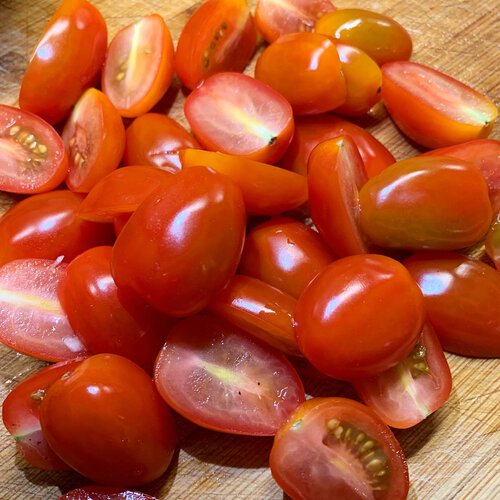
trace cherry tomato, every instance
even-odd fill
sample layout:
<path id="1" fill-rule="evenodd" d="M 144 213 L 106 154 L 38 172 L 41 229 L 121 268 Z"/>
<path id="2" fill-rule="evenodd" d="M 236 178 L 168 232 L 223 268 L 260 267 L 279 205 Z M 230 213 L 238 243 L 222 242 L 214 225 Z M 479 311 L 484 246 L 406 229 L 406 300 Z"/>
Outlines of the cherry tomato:
<path id="1" fill-rule="evenodd" d="M 296 309 L 296 335 L 299 347 L 306 358 L 319 370 L 327 375 L 344 380 L 352 380 L 369 376 L 391 368 L 407 356 L 414 346 L 424 324 L 425 312 L 422 294 L 409 273 L 399 262 L 384 256 L 367 254 L 347 257 L 337 260 L 322 270 L 308 286 L 299 298 Z"/>
<path id="2" fill-rule="evenodd" d="M 17 448 L 22 457 L 31 465 L 46 470 L 65 470 L 69 468 L 50 448 L 42 432 L 39 417 L 39 406 L 48 387 L 62 376 L 80 364 L 83 358 L 61 362 L 42 369 L 25 379 L 14 387 L 5 399 L 2 405 L 2 418 L 6 429 L 15 439 Z"/>
<path id="3" fill-rule="evenodd" d="M 103 177 L 118 166 L 121 160 L 125 145 L 125 130 L 121 117 L 116 109 L 103 93 L 95 89 L 89 89 L 80 98 L 64 128 L 62 135 L 69 157 L 69 169 L 66 182 L 70 189 L 77 192 L 88 192 Z"/>
<path id="4" fill-rule="evenodd" d="M 49 445 L 65 462 L 82 475 L 102 485 L 123 486 L 132 486 L 144 484 L 160 477 L 166 470 L 172 458 L 175 446 L 175 429 L 173 416 L 157 392 L 148 374 L 128 359 L 112 354 L 99 354 L 86 359 L 67 376 L 60 379 L 49 387 L 40 406 L 40 420 L 43 432 Z"/>
<path id="5" fill-rule="evenodd" d="M 471 260 L 462 255 L 450 252 L 444 253 L 416 254 L 403 262 L 422 290 L 428 317 L 438 336 L 444 350 L 465 356 L 486 357 L 500 357 L 500 317 L 499 313 L 500 295 L 500 273 L 482 262 Z"/>
<path id="6" fill-rule="evenodd" d="M 336 255 L 342 257 L 367 252 L 369 247 L 359 227 L 360 210 L 359 205 L 359 191 L 367 179 L 366 173 L 361 157 L 353 140 L 348 136 L 342 136 L 319 143 L 309 156 L 307 180 L 308 178 L 309 204 L 311 217 L 320 234 Z"/>
<path id="7" fill-rule="evenodd" d="M 22 81 L 19 98 L 20 107 L 32 112 L 51 123 L 56 123 L 66 117 L 84 90 L 97 82 L 104 60 L 107 44 L 107 30 L 105 22 L 99 11 L 85 0 L 65 0 L 49 21 L 29 63 Z"/>
<path id="8" fill-rule="evenodd" d="M 3 243 L 0 247 L 0 265 L 15 259 L 29 258 L 55 259 L 62 255 L 65 261 L 69 261 L 85 250 L 94 246 L 108 244 L 113 241 L 112 229 L 109 225 L 97 224 L 81 220 L 77 215 L 83 197 L 70 191 L 60 190 L 31 196 L 21 201 L 10 209 L 6 215 L 0 220 L 0 239 Z"/>
<path id="9" fill-rule="evenodd" d="M 460 144 L 427 152 L 424 156 L 430 155 L 435 156 L 448 156 L 471 162 L 478 167 L 488 184 L 490 200 L 495 214 L 500 212 L 500 141 L 492 139 L 479 139 Z"/>
<path id="10" fill-rule="evenodd" d="M 62 361 L 85 355 L 88 351 L 79 338 L 72 330 L 58 298 L 57 291 L 66 271 L 67 265 L 44 259 L 20 259 L 8 263 L 0 267 L 0 342 L 17 351 L 47 361 Z"/>
<path id="11" fill-rule="evenodd" d="M 295 133 L 289 147 L 280 162 L 280 166 L 303 175 L 307 175 L 307 165 L 310 153 L 320 142 L 340 136 L 349 136 L 355 143 L 363 160 L 368 177 L 373 177 L 396 161 L 391 153 L 373 136 L 361 127 L 332 115 L 319 115 L 308 117 L 298 117 L 295 121 Z"/>
<path id="12" fill-rule="evenodd" d="M 346 91 L 346 98 L 345 103 L 337 107 L 335 111 L 338 113 L 349 116 L 359 116 L 367 113 L 381 98 L 382 73 L 376 62 L 365 52 L 358 48 L 340 43 L 336 43 L 336 47 L 340 58 L 342 70 L 345 79 Z"/>
<path id="13" fill-rule="evenodd" d="M 307 201 L 307 184 L 302 176 L 283 169 L 244 158 L 206 151 L 191 149 L 186 149 L 180 152 L 180 157 L 183 168 L 198 166 L 205 166 L 229 177 L 234 183 L 240 187 L 248 215 L 272 215 L 297 208 Z"/>
<path id="14" fill-rule="evenodd" d="M 16 193 L 32 194 L 51 190 L 58 186 L 64 179 L 67 171 L 68 161 L 63 142 L 55 130 L 47 123 L 35 115 L 23 110 L 0 104 L 0 161 L 2 168 L 0 175 L 0 190 Z"/>
<path id="15" fill-rule="evenodd" d="M 259 338 L 271 346 L 280 350 L 289 355 L 300 356 L 300 352 L 297 346 L 294 333 L 294 314 L 297 301 L 292 297 L 260 280 L 246 276 L 238 275 L 233 277 L 226 287 L 222 290 L 212 299 L 209 310 L 230 323 Z"/>
<path id="16" fill-rule="evenodd" d="M 487 231 L 491 221 L 492 215 L 486 182 L 477 168 L 465 161 L 446 157 L 425 157 L 421 156 L 398 162 L 367 182 L 360 190 L 359 199 L 361 210 L 360 222 L 362 230 L 377 245 L 388 248 L 429 249 L 451 250 L 466 247 L 478 241 Z"/>
<path id="17" fill-rule="evenodd" d="M 142 202 L 160 186 L 168 186 L 171 182 L 172 174 L 168 172 L 149 166 L 128 166 L 113 171 L 98 182 L 79 206 L 78 215 L 82 219 L 99 222 L 114 222 L 116 215 L 132 214 Z"/>
<path id="18" fill-rule="evenodd" d="M 153 14 L 144 17 L 120 30 L 114 37 L 109 46 L 102 74 L 102 88 L 104 92 L 123 117 L 134 117 L 146 113 L 159 101 L 169 87 L 173 77 L 174 67 L 173 68 L 174 51 L 172 39 L 169 30 L 162 17 L 157 14 Z"/>
<path id="19" fill-rule="evenodd" d="M 290 33 L 308 31 L 312 31 L 317 20 L 325 13 L 336 9 L 330 0 L 258 0 L 255 13 L 255 22 L 258 29 L 266 40 L 271 43 L 281 36 Z"/>
<path id="20" fill-rule="evenodd" d="M 398 428 L 408 428 L 419 423 L 443 405 L 448 398 L 452 387 L 452 380 L 450 371 L 447 361 L 435 332 L 430 325 L 426 324 L 411 353 L 397 365 L 375 376 L 355 381 L 353 385 L 365 404 L 372 408 L 387 425 Z"/>
<path id="21" fill-rule="evenodd" d="M 275 438 L 270 457 L 271 472 L 275 480 L 286 493 L 295 499 L 327 498 L 350 499 L 406 500 L 409 486 L 407 464 L 402 450 L 392 432 L 372 410 L 358 402 L 342 398 L 313 398 L 300 405 L 286 423 L 279 430 Z"/>
<path id="22" fill-rule="evenodd" d="M 128 489 L 104 487 L 95 485 L 93 486 L 86 486 L 77 488 L 68 492 L 60 497 L 59 500 L 157 500 L 156 498 L 141 492 L 136 491 L 132 491 Z"/>
<path id="23" fill-rule="evenodd" d="M 293 411 L 305 398 L 303 386 L 293 367 L 284 355 L 235 327 L 211 316 L 196 316 L 179 321 L 168 334 L 166 342 L 158 358 L 155 370 L 155 382 L 162 397 L 180 414 L 203 427 L 234 434 L 259 435 L 273 435 Z"/>
<path id="24" fill-rule="evenodd" d="M 422 64 L 406 61 L 399 61 L 382 66 L 383 75 L 382 96 L 385 105 L 396 125 L 408 136 L 422 146 L 430 148 L 440 148 L 488 136 L 498 115 L 498 110 L 494 103 L 470 87 L 447 75 Z"/>
<path id="25" fill-rule="evenodd" d="M 195 88 L 207 78 L 216 73 L 228 71 L 242 72 L 249 62 L 256 48 L 257 35 L 248 4 L 246 0 L 207 0 L 192 14 L 182 31 L 177 45 L 175 57 L 175 70 L 182 83 L 191 89 Z"/>
<path id="26" fill-rule="evenodd" d="M 123 159 L 124 165 L 150 165 L 174 173 L 180 170 L 181 166 L 178 154 L 181 149 L 188 148 L 199 148 L 200 146 L 196 139 L 174 120 L 165 115 L 154 113 L 147 114 L 137 117 L 127 129 L 126 134 L 126 145 Z"/>
<path id="27" fill-rule="evenodd" d="M 412 42 L 409 34 L 402 26 L 393 19 L 380 13 L 362 9 L 340 9 L 327 13 L 316 22 L 315 32 L 331 36 L 346 44 L 356 47 L 364 51 L 379 65 L 392 61 L 408 60 L 412 52 Z"/>
<path id="28" fill-rule="evenodd" d="M 243 200 L 239 189 L 227 177 L 204 167 L 186 169 L 172 177 L 172 183 L 157 190 L 142 203 L 132 216 L 118 237 L 113 250 L 113 276 L 119 288 L 123 288 L 125 292 L 136 294 L 165 314 L 173 316 L 184 316 L 197 313 L 207 305 L 214 293 L 223 288 L 234 274 L 242 251 L 246 220 Z"/>
<path id="29" fill-rule="evenodd" d="M 334 260 L 334 256 L 317 233 L 302 223 L 293 219 L 283 217 L 279 217 L 254 227 L 246 236 L 245 244 L 239 267 L 241 273 L 261 280 L 298 299 L 298 297 L 313 278 L 325 267 Z"/>
<path id="30" fill-rule="evenodd" d="M 269 85 L 285 97 L 291 105 L 295 115 L 317 114 L 332 110 L 345 103 L 346 99 L 346 85 L 338 53 L 334 43 L 329 37 L 314 33 L 305 32 L 284 35 L 267 47 L 258 58 L 255 69 L 255 78 Z"/>
<path id="31" fill-rule="evenodd" d="M 500 218 L 497 213 L 497 219 L 493 223 L 486 237 L 485 244 L 486 253 L 494 263 L 498 271 L 500 271 Z"/>
<path id="32" fill-rule="evenodd" d="M 245 75 L 236 73 L 219 73 L 210 77 L 189 95 L 185 102 L 184 111 L 196 137 L 205 149 L 241 156 L 267 163 L 274 163 L 280 159 L 292 139 L 294 128 L 292 108 L 286 99 L 273 89 L 259 81 Z"/>
<path id="33" fill-rule="evenodd" d="M 114 229 L 115 231 L 115 235 L 118 236 L 121 232 L 123 228 L 130 218 L 132 214 L 133 213 L 123 213 L 125 214 L 120 214 L 115 216 L 113 220 Z"/>
<path id="34" fill-rule="evenodd" d="M 170 321 L 133 296 L 128 296 L 118 290 L 111 274 L 111 263 L 112 247 L 102 246 L 85 251 L 68 265 L 66 275 L 59 288 L 58 293 L 63 308 L 73 329 L 83 341 L 90 352 L 94 354 L 103 353 L 119 354 L 133 361 L 148 371 L 152 370 L 155 359 L 163 344 L 166 331 Z"/>

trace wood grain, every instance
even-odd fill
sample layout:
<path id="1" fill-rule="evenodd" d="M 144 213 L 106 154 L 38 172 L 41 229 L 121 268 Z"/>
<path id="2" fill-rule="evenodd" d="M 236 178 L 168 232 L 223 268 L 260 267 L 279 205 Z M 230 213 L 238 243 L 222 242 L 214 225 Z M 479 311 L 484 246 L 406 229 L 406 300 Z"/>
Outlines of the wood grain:
<path id="1" fill-rule="evenodd" d="M 448 355 L 455 383 L 449 402 L 426 421 L 412 429 L 396 433 L 408 458 L 411 480 L 410 499 L 477 499 L 492 500 L 500 497 L 499 450 L 499 365 L 497 360 L 469 359 Z M 425 63 L 450 74 L 488 95 L 498 103 L 500 96 L 498 69 L 500 38 L 498 0 L 477 0 L 343 1 L 335 2 L 338 7 L 355 6 L 379 11 L 394 17 L 408 29 L 414 40 L 414 60 Z M 283 499 L 283 494 L 272 479 L 267 464 L 272 441 L 268 439 L 228 436 L 201 429 L 179 418 L 179 451 L 167 475 L 146 489 L 160 498 L 203 499 L 233 498 L 238 499 Z M 14 105 L 24 69 L 44 25 L 59 3 L 54 0 L 27 1 L 19 0 L 0 0 L 0 102 Z M 47 473 L 28 466 L 16 453 L 14 443 L 2 427 L 0 431 L 0 500 L 50 499 L 87 481 L 73 473 Z M 120 28 L 143 14 L 158 12 L 164 16 L 175 40 L 195 5 L 192 0 L 151 0 L 147 2 L 131 0 L 93 0 L 107 20 L 111 36 Z M 0 347 L 0 399 L 4 398 L 13 385 L 44 364 Z M 380 122 L 370 122 L 368 128 L 401 160 L 417 151 L 407 143 L 388 118 Z M 307 380 L 308 392 L 313 395 L 353 395 L 349 387 L 331 380 L 311 380 Z M 161 108 L 185 124 L 182 108 L 183 96 L 176 83 L 162 103 Z M 497 123 L 492 136 L 499 138 L 499 127 Z"/>

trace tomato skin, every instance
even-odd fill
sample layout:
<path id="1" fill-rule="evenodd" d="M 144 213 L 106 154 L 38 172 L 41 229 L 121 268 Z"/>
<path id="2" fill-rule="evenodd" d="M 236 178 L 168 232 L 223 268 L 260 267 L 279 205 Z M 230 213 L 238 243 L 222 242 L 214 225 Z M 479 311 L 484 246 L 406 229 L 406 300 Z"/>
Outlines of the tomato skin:
<path id="1" fill-rule="evenodd" d="M 329 37 L 314 33 L 305 32 L 288 34 L 282 36 L 266 48 L 258 58 L 255 69 L 255 78 L 269 85 L 285 97 L 290 103 L 295 115 L 317 114 L 332 110 L 345 103 L 346 97 L 346 86 L 338 53 L 334 43 Z"/>
<path id="2" fill-rule="evenodd" d="M 207 0 L 191 16 L 182 30 L 177 46 L 175 56 L 175 71 L 184 85 L 191 89 L 196 88 L 207 78 L 215 73 L 229 71 L 242 72 L 249 62 L 256 48 L 257 34 L 246 0 Z"/>
<path id="3" fill-rule="evenodd" d="M 489 136 L 499 111 L 493 102 L 470 87 L 447 75 L 422 64 L 406 61 L 398 61 L 383 65 L 382 98 L 387 109 L 397 126 L 414 141 L 427 148 L 441 148 Z"/>
<path id="4" fill-rule="evenodd" d="M 448 398 L 452 387 L 452 378 L 448 364 L 436 334 L 430 324 L 426 324 L 415 347 L 407 358 L 394 367 L 376 376 L 358 380 L 353 383 L 355 390 L 366 405 L 372 408 L 388 426 L 405 429 L 417 424 L 441 407 Z"/>
<path id="5" fill-rule="evenodd" d="M 0 239 L 2 243 L 0 250 L 0 265 L 16 259 L 27 258 L 55 259 L 62 255 L 65 261 L 70 261 L 80 253 L 91 247 L 113 242 L 112 228 L 108 225 L 98 224 L 81 220 L 76 214 L 84 196 L 65 190 L 60 190 L 36 195 L 26 198 L 11 208 L 0 221 Z"/>
<path id="6" fill-rule="evenodd" d="M 49 21 L 29 63 L 22 81 L 19 97 L 20 107 L 32 112 L 53 124 L 59 122 L 69 114 L 72 107 L 86 88 L 92 86 L 97 80 L 104 60 L 107 44 L 107 31 L 106 24 L 101 14 L 93 5 L 83 0 L 65 0 Z"/>
<path id="7" fill-rule="evenodd" d="M 374 498 L 386 500 L 406 500 L 409 487 L 407 463 L 401 448 L 391 431 L 370 408 L 350 399 L 332 398 L 311 398 L 300 405 L 276 434 L 270 456 L 270 463 L 272 475 L 281 488 L 294 499 L 327 498 L 357 499 L 362 498 Z M 360 459 L 359 447 L 368 439 L 375 443 L 377 454 L 384 465 L 380 464 L 389 479 L 374 481 L 378 488 L 377 492 L 372 489 L 373 483 L 369 482 L 371 474 Z M 346 430 L 351 429 L 351 434 L 347 437 Z M 342 436 L 342 440 L 336 436 L 335 431 Z M 359 442 L 355 443 L 357 437 Z"/>
<path id="8" fill-rule="evenodd" d="M 27 111 L 6 105 L 0 104 L 0 160 L 3 164 L 2 173 L 0 177 L 0 190 L 14 193 L 31 194 L 48 191 L 57 187 L 65 178 L 68 165 L 68 160 L 63 141 L 52 126 L 37 116 Z M 30 147 L 35 144 L 33 151 Z"/>
<path id="9" fill-rule="evenodd" d="M 180 149 L 189 148 L 200 148 L 199 144 L 193 136 L 174 120 L 168 116 L 156 113 L 147 113 L 136 118 L 126 130 L 126 145 L 123 159 L 124 165 L 151 165 L 173 173 L 179 171 L 181 167 L 178 154 Z"/>
<path id="10" fill-rule="evenodd" d="M 493 223 L 486 237 L 485 242 L 485 249 L 487 254 L 494 263 L 498 271 L 500 271 L 500 217 L 497 213 L 497 219 Z"/>
<path id="11" fill-rule="evenodd" d="M 370 56 L 377 64 L 382 65 L 388 62 L 406 60 L 410 58 L 412 51 L 412 43 L 410 35 L 402 26 L 393 19 L 382 14 L 362 9 L 340 9 L 326 14 L 317 21 L 315 27 L 315 32 L 331 36 L 348 45 L 360 48 Z"/>
<path id="12" fill-rule="evenodd" d="M 77 102 L 69 119 L 65 125 L 62 135 L 69 158 L 69 168 L 66 183 L 72 191 L 87 193 L 103 177 L 117 167 L 121 160 L 125 145 L 125 129 L 121 117 L 116 109 L 105 95 L 98 90 L 93 88 L 87 90 Z"/>
<path id="13" fill-rule="evenodd" d="M 68 492 L 60 497 L 59 500 L 157 500 L 156 497 L 153 497 L 142 492 L 132 491 L 128 489 L 97 486 L 93 485 L 94 486 L 86 486 L 77 488 Z"/>
<path id="14" fill-rule="evenodd" d="M 278 217 L 254 227 L 247 234 L 244 248 L 239 267 L 239 272 L 245 275 L 259 279 L 273 286 L 294 297 L 298 298 L 310 281 L 325 267 L 336 258 L 317 233 L 302 223 L 293 219 L 284 217 Z"/>
<path id="15" fill-rule="evenodd" d="M 225 288 L 215 295 L 209 306 L 209 310 L 226 321 L 259 338 L 263 341 L 286 354 L 297 356 L 301 355 L 296 342 L 294 332 L 294 313 L 296 305 L 296 300 L 287 294 L 257 279 L 241 275 L 235 275 Z"/>
<path id="16" fill-rule="evenodd" d="M 115 36 L 109 45 L 102 73 L 101 83 L 103 91 L 122 116 L 127 117 L 135 117 L 148 112 L 163 96 L 172 82 L 174 71 L 174 48 L 170 32 L 162 17 L 157 14 L 150 14 L 121 29 Z M 133 64 L 128 64 L 131 59 Z"/>
<path id="17" fill-rule="evenodd" d="M 405 260 L 404 264 L 422 290 L 429 320 L 434 328 L 445 351 L 466 356 L 491 358 L 500 356 L 500 317 L 498 313 L 498 305 L 500 301 L 500 275 L 496 270 L 482 262 L 471 260 L 462 255 L 450 252 L 442 253 L 431 252 L 424 254 L 417 254 Z"/>
<path id="18" fill-rule="evenodd" d="M 280 162 L 280 166 L 306 176 L 308 160 L 311 152 L 320 142 L 340 136 L 348 136 L 353 139 L 363 160 L 368 177 L 373 177 L 395 161 L 394 157 L 377 139 L 364 129 L 352 123 L 332 115 L 320 115 L 308 117 L 299 117 L 295 119 L 295 132 L 289 147 Z"/>
<path id="19" fill-rule="evenodd" d="M 59 288 L 58 293 L 62 305 L 72 327 L 92 354 L 105 353 L 118 354 L 131 360 L 150 373 L 156 357 L 164 342 L 164 337 L 169 325 L 169 319 L 157 313 L 135 297 L 126 295 L 118 290 L 111 275 L 111 263 L 112 247 L 103 246 L 90 249 L 82 253 L 68 265 L 66 275 Z"/>
<path id="20" fill-rule="evenodd" d="M 183 168 L 187 168 L 195 166 L 205 166 L 229 177 L 241 190 L 245 204 L 246 210 L 249 215 L 273 215 L 299 207 L 307 201 L 307 184 L 302 176 L 275 166 L 239 157 L 200 150 L 186 149 L 179 154 Z"/>
<path id="21" fill-rule="evenodd" d="M 424 303 L 422 294 L 409 273 L 400 263 L 388 257 L 378 255 L 366 254 L 341 258 L 324 268 L 308 286 L 299 298 L 295 313 L 297 343 L 304 356 L 319 370 L 327 375 L 344 380 L 353 380 L 378 373 L 395 365 L 408 355 L 422 329 L 425 317 Z M 383 308 L 383 303 L 391 303 L 390 309 Z M 375 314 L 377 318 L 376 324 L 372 319 Z"/>
<path id="22" fill-rule="evenodd" d="M 39 419 L 39 406 L 48 387 L 63 375 L 79 365 L 84 358 L 78 358 L 73 360 L 60 362 L 41 369 L 25 379 L 14 387 L 9 393 L 2 404 L 2 417 L 4 425 L 9 433 L 15 438 L 18 451 L 32 466 L 46 470 L 65 470 L 69 468 L 52 450 L 48 445 L 42 432 Z"/>
<path id="23" fill-rule="evenodd" d="M 180 414 L 194 423 L 213 430 L 234 434 L 261 436 L 272 436 L 305 397 L 302 382 L 291 364 L 283 354 L 236 327 L 210 315 L 198 315 L 179 321 L 168 333 L 166 342 L 158 357 L 155 369 L 155 383 L 162 397 Z"/>
<path id="24" fill-rule="evenodd" d="M 452 250 L 466 247 L 475 243 L 486 233 L 491 222 L 492 214 L 486 182 L 478 169 L 468 162 L 447 157 L 425 157 L 421 156 L 398 162 L 367 182 L 360 190 L 359 199 L 361 210 L 360 222 L 362 230 L 377 245 L 390 248 Z"/>
<path id="25" fill-rule="evenodd" d="M 177 317 L 195 314 L 206 306 L 215 292 L 223 288 L 235 272 L 243 248 L 246 219 L 241 191 L 226 177 L 204 167 L 184 170 L 172 177 L 173 182 L 169 186 L 161 187 L 147 198 L 134 213 L 117 238 L 113 251 L 113 276 L 118 286 L 128 292 L 136 294 L 165 314 Z"/>

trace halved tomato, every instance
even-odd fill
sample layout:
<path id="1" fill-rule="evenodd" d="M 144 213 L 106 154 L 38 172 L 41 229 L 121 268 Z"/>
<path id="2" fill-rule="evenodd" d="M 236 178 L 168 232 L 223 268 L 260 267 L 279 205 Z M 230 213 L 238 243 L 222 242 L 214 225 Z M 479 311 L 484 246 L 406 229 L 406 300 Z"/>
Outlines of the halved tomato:
<path id="1" fill-rule="evenodd" d="M 32 194 L 51 190 L 58 186 L 66 176 L 68 161 L 63 142 L 52 126 L 34 114 L 11 106 L 0 104 L 0 190 L 15 193 Z"/>
<path id="2" fill-rule="evenodd" d="M 305 397 L 302 384 L 295 370 L 285 356 L 234 326 L 207 315 L 200 315 L 179 321 L 168 333 L 166 342 L 158 358 L 155 370 L 155 383 L 162 397 L 180 414 L 201 426 L 233 434 L 260 435 L 273 435 Z"/>
<path id="3" fill-rule="evenodd" d="M 146 113 L 157 103 L 169 87 L 173 77 L 174 67 L 173 68 L 174 51 L 173 44 L 169 29 L 160 15 L 154 14 L 143 17 L 134 23 L 127 26 L 117 33 L 109 45 L 102 76 L 102 88 L 104 92 L 123 117 L 134 117 Z"/>
<path id="4" fill-rule="evenodd" d="M 286 99 L 273 89 L 265 84 L 246 75 L 235 73 L 218 73 L 206 79 L 204 83 L 190 94 L 186 100 L 184 108 L 185 114 L 199 142 L 207 149 L 245 157 L 267 163 L 274 163 L 280 159 L 292 139 L 294 128 L 292 108 Z"/>
<path id="5" fill-rule="evenodd" d="M 497 218 L 492 225 L 486 237 L 485 244 L 486 253 L 494 263 L 498 271 L 500 271 L 500 215 L 497 215 Z"/>
<path id="6" fill-rule="evenodd" d="M 391 431 L 371 409 L 355 401 L 342 398 L 313 398 L 301 404 L 276 435 L 270 457 L 270 464 L 273 477 L 289 496 L 295 499 L 355 499 L 406 500 L 409 486 L 407 465 L 402 449 Z"/>
<path id="7" fill-rule="evenodd" d="M 8 263 L 0 268 L 0 342 L 22 353 L 47 361 L 60 361 L 67 360 L 87 354 L 87 349 L 71 328 L 57 296 L 57 291 L 66 271 L 67 265 L 54 261 L 42 259 L 20 259 Z"/>

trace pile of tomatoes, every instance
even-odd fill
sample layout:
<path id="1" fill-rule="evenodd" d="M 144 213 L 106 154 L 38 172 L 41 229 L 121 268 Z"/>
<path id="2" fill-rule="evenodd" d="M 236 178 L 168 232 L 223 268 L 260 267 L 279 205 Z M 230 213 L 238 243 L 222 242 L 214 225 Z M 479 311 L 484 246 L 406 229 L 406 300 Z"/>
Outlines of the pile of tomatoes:
<path id="1" fill-rule="evenodd" d="M 451 374 L 443 351 L 474 357 L 500 357 L 500 141 L 487 139 L 498 113 L 492 101 L 464 84 L 425 65 L 411 62 L 412 42 L 406 30 L 390 17 L 360 9 L 338 9 L 328 0 L 259 0 L 253 16 L 246 0 L 207 0 L 194 11 L 175 46 L 163 17 L 152 13 L 121 29 L 108 45 L 106 23 L 96 7 L 84 0 L 65 0 L 51 19 L 24 74 L 17 108 L 0 104 L 0 189 L 20 198 L 0 221 L 0 342 L 22 353 L 53 363 L 17 385 L 3 402 L 3 421 L 27 462 L 46 470 L 73 469 L 97 485 L 68 493 L 64 498 L 132 498 L 125 488 L 142 486 L 161 477 L 168 469 L 176 448 L 174 411 L 204 428 L 235 434 L 275 437 L 270 457 L 271 474 L 290 497 L 406 499 L 409 481 L 405 457 L 389 426 L 404 429 L 418 424 L 445 402 L 451 391 Z M 372 135 L 348 119 L 372 113 L 382 102 L 396 125 L 414 142 L 432 151 L 398 162 Z M 312 371 L 352 384 L 362 402 L 338 397 L 307 399 L 299 372 Z M 165 114 L 151 112 L 170 87 L 175 74 L 186 90 L 184 111 L 193 134 Z M 258 54 L 254 77 L 243 74 L 263 37 L 268 43 Z M 482 259 L 471 259 L 470 247 L 483 245 Z"/>

